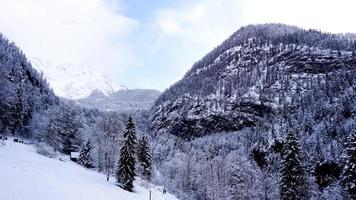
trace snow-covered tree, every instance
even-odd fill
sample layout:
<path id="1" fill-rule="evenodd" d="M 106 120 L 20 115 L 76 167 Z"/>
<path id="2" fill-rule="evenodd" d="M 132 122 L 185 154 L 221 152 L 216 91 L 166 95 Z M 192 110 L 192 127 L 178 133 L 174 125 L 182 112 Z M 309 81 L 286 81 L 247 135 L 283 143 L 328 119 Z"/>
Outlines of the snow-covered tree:
<path id="1" fill-rule="evenodd" d="M 292 130 L 288 134 L 283 148 L 282 157 L 281 182 L 280 181 L 281 191 L 280 198 L 283 200 L 298 200 L 307 199 L 308 195 L 308 190 L 306 178 L 306 174 L 303 165 L 301 152 L 297 132 Z"/>
<path id="2" fill-rule="evenodd" d="M 92 151 L 93 147 L 91 145 L 90 140 L 88 140 L 81 150 L 80 153 L 78 163 L 79 164 L 87 168 L 92 168 L 93 166 Z"/>
<path id="3" fill-rule="evenodd" d="M 11 112 L 9 112 L 11 109 L 12 105 L 14 101 L 15 94 L 16 92 L 14 84 L 6 78 L 6 76 L 5 72 L 1 71 L 0 72 L 0 116 L 1 132 L 2 134 L 6 134 L 10 128 L 11 124 Z M 0 66 L 0 70 L 4 70 L 4 66 Z"/>
<path id="4" fill-rule="evenodd" d="M 262 185 L 259 181 L 259 176 L 263 175 L 257 172 L 257 166 L 252 165 L 252 163 L 240 152 L 235 151 L 230 153 L 227 159 L 228 161 L 226 168 L 226 179 L 227 181 L 225 193 L 226 193 L 225 199 L 231 200 L 240 199 L 262 199 Z"/>
<path id="5" fill-rule="evenodd" d="M 80 117 L 76 107 L 68 105 L 65 103 L 60 103 L 62 104 L 52 106 L 47 110 L 37 114 L 35 114 L 31 124 L 32 131 L 34 132 L 34 137 L 38 140 L 44 142 L 53 147 L 58 151 L 68 154 L 79 151 L 82 144 L 82 138 L 81 131 L 82 123 L 79 117 Z"/>
<path id="6" fill-rule="evenodd" d="M 346 154 L 345 161 L 345 165 L 342 176 L 342 183 L 344 187 L 351 199 L 355 199 L 356 197 L 356 130 L 355 130 L 347 137 L 346 150 L 345 148 Z"/>
<path id="7" fill-rule="evenodd" d="M 14 104 L 13 113 L 13 121 L 14 119 L 13 126 L 11 132 L 13 135 L 17 132 L 22 132 L 24 129 L 24 120 L 25 116 L 27 113 L 27 109 L 28 109 L 25 101 L 23 84 L 21 83 L 20 83 L 17 89 L 16 96 Z"/>
<path id="8" fill-rule="evenodd" d="M 61 110 L 60 117 L 58 120 L 60 127 L 60 133 L 59 133 L 62 139 L 63 148 L 62 151 L 67 154 L 70 154 L 70 152 L 75 152 L 79 150 L 82 143 L 82 138 L 80 130 L 82 126 L 82 124 L 79 118 L 79 114 L 78 114 L 77 110 L 74 109 L 69 106 L 71 105 L 64 104 Z"/>
<path id="9" fill-rule="evenodd" d="M 96 147 L 94 151 L 96 156 L 96 164 L 100 172 L 104 171 L 107 176 L 107 180 L 109 180 L 110 176 L 115 170 L 115 165 L 116 159 L 119 154 L 119 148 L 122 144 L 123 136 L 119 133 L 123 132 L 124 126 L 124 119 L 122 116 L 115 113 L 105 113 L 100 115 L 94 123 L 90 129 L 91 131 L 95 130 L 93 136 L 93 140 L 95 148 Z"/>
<path id="10" fill-rule="evenodd" d="M 343 200 L 344 198 L 343 190 L 342 189 L 338 183 L 333 183 L 328 186 L 322 191 L 321 199 L 324 200 Z"/>
<path id="11" fill-rule="evenodd" d="M 120 150 L 120 156 L 117 167 L 116 174 L 116 178 L 119 186 L 128 191 L 132 192 L 133 190 L 133 183 L 135 175 L 136 175 L 135 170 L 135 166 L 136 160 L 135 162 L 136 146 L 136 133 L 134 124 L 132 121 L 132 119 L 130 115 L 126 128 L 124 132 L 124 139 L 123 144 Z"/>
<path id="12" fill-rule="evenodd" d="M 26 57 L 18 47 L 7 39 L 0 33 L 0 103 L 0 129 L 4 135 L 10 132 L 13 134 L 17 134 L 20 136 L 28 137 L 32 136 L 27 129 L 28 126 L 34 113 L 46 108 L 51 105 L 58 103 L 58 99 L 50 88 L 43 76 L 33 69 L 30 62 L 28 61 Z"/>
<path id="13" fill-rule="evenodd" d="M 54 150 L 58 151 L 62 148 L 60 135 L 58 134 L 59 130 L 58 125 L 57 127 L 56 118 L 53 116 L 57 116 L 59 107 L 57 106 L 53 106 L 49 108 L 49 109 L 34 113 L 30 126 L 31 130 L 32 133 L 33 131 L 33 136 L 36 141 L 42 142 L 54 148 Z"/>
<path id="14" fill-rule="evenodd" d="M 148 181 L 152 180 L 151 179 L 152 171 L 152 161 L 149 144 L 145 135 L 143 135 L 140 139 L 138 144 L 137 151 L 137 155 L 138 161 L 141 167 L 142 178 Z"/>

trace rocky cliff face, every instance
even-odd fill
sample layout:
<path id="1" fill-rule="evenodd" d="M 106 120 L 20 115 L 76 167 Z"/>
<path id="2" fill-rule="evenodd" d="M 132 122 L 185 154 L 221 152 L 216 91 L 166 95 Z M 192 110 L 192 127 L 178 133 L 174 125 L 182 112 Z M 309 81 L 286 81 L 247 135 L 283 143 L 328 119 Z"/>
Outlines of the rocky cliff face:
<path id="1" fill-rule="evenodd" d="M 323 96 L 330 96 L 330 93 L 341 92 L 347 89 L 353 82 L 355 76 L 356 62 L 355 52 L 356 48 L 356 42 L 349 37 L 338 35 L 326 34 L 312 30 L 304 30 L 294 27 L 277 24 L 266 24 L 241 28 L 222 44 L 194 65 L 182 79 L 162 94 L 155 103 L 151 110 L 151 129 L 155 132 L 166 131 L 180 137 L 185 138 L 197 137 L 216 132 L 235 131 L 247 127 L 252 127 L 264 119 L 285 113 L 297 108 L 304 107 L 317 102 L 315 92 Z"/>

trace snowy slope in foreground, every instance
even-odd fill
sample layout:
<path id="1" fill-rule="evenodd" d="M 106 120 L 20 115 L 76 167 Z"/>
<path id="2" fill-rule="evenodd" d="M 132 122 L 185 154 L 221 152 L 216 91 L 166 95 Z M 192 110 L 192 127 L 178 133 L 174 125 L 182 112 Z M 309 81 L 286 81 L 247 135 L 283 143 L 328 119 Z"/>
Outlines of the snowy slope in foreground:
<path id="1" fill-rule="evenodd" d="M 91 200 L 141 200 L 148 199 L 149 193 L 149 189 L 142 187 L 136 182 L 135 187 L 135 193 L 129 193 L 116 186 L 112 177 L 110 182 L 106 182 L 105 175 L 84 168 L 70 161 L 62 161 L 45 157 L 36 153 L 34 147 L 28 145 L 16 143 L 9 141 L 3 146 L 0 145 L 0 189 L 1 199 L 8 200 L 64 200 L 76 200 L 80 199 Z M 173 195 L 167 194 L 163 195 L 161 191 L 158 187 L 152 187 L 152 200 L 177 200 Z"/>

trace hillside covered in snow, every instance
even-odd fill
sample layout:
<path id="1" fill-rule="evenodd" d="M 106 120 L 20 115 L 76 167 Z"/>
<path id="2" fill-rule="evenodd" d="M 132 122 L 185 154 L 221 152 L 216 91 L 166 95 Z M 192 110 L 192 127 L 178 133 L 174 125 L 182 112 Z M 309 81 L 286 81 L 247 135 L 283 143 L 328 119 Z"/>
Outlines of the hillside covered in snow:
<path id="1" fill-rule="evenodd" d="M 150 127 L 156 143 L 154 151 L 163 175 L 170 178 L 169 188 L 176 191 L 178 197 L 185 200 L 266 199 L 295 199 L 296 195 L 306 195 L 296 199 L 348 199 L 345 194 L 345 180 L 351 180 L 349 192 L 356 197 L 355 170 L 346 178 L 347 170 L 356 169 L 353 161 L 344 161 L 348 147 L 355 156 L 355 145 L 349 148 L 346 141 L 353 143 L 349 136 L 356 133 L 356 42 L 351 35 L 324 33 L 317 30 L 309 30 L 282 24 L 261 24 L 242 27 L 200 60 L 196 62 L 183 78 L 161 94 L 150 111 Z M 292 196 L 283 197 L 293 185 L 284 185 L 284 181 L 293 176 L 290 169 L 297 170 L 301 169 L 296 176 L 300 181 Z M 289 165 L 287 159 L 299 155 L 290 162 L 298 163 Z M 299 149 L 298 152 L 290 153 L 293 149 Z"/>
<path id="2" fill-rule="evenodd" d="M 253 127 L 267 116 L 274 117 L 284 112 L 284 108 L 288 106 L 298 109 L 303 105 L 313 106 L 321 102 L 312 102 L 317 95 L 326 95 L 346 92 L 353 83 L 355 75 L 356 57 L 356 41 L 349 37 L 341 35 L 323 33 L 316 30 L 304 30 L 297 27 L 279 24 L 263 24 L 261 25 L 249 25 L 238 30 L 219 46 L 193 65 L 183 78 L 161 94 L 152 109 L 151 116 L 152 128 L 157 131 L 166 131 L 184 138 L 200 136 L 216 132 L 229 131 L 236 131 L 246 127 Z"/>
<path id="3" fill-rule="evenodd" d="M 108 183 L 104 174 L 91 170 L 85 168 L 69 160 L 67 156 L 61 155 L 57 158 L 49 158 L 37 153 L 35 148 L 31 145 L 16 143 L 13 142 L 12 138 L 6 141 L 1 141 L 0 148 L 0 177 L 1 199 L 8 200 L 22 200 L 26 199 L 41 200 L 76 200 L 80 199 L 93 200 L 138 200 L 149 199 L 149 193 L 151 190 L 152 200 L 178 200 L 172 195 L 162 193 L 162 187 L 160 187 L 145 183 L 140 179 L 134 182 L 134 193 L 128 192 L 115 185 L 115 179 L 112 177 Z"/>
<path id="4" fill-rule="evenodd" d="M 98 109 L 102 111 L 111 111 L 126 112 L 144 110 L 149 110 L 157 98 L 160 94 L 159 90 L 145 89 L 124 89 L 117 91 L 110 94 L 105 94 L 99 90 L 95 90 L 87 97 L 79 99 L 75 102 L 84 107 L 94 109 Z"/>
<path id="5" fill-rule="evenodd" d="M 152 191 L 152 200 L 170 200 L 175 198 L 162 191 L 167 191 L 182 200 L 234 200 L 238 199 L 325 200 L 356 199 L 356 189 L 356 42 L 353 36 L 327 33 L 280 24 L 264 24 L 242 27 L 224 42 L 192 66 L 182 79 L 161 94 L 154 90 L 120 90 L 115 92 L 105 79 L 85 65 L 78 72 L 55 64 L 54 77 L 64 84 L 62 88 L 69 98 L 91 93 L 90 97 L 73 100 L 58 97 L 53 92 L 43 75 L 37 72 L 19 48 L 0 34 L 0 138 L 11 138 L 0 142 L 0 198 L 8 200 L 32 199 L 36 200 L 113 199 L 127 200 L 148 199 L 149 191 Z M 15 137 L 33 145 L 12 142 Z M 69 160 L 69 155 L 77 155 L 77 164 Z M 45 64 L 41 67 L 51 69 L 51 63 Z M 155 187 L 152 183 L 165 187 Z M 80 91 L 72 90 L 72 86 Z"/>
<path id="6" fill-rule="evenodd" d="M 106 95 L 112 94 L 114 92 L 121 89 L 110 77 L 110 75 L 104 72 L 99 71 L 95 68 L 87 64 L 83 63 L 79 64 L 71 63 L 59 63 L 48 61 L 41 60 L 40 58 L 35 57 L 30 59 L 33 67 L 37 70 L 43 73 L 44 77 L 46 78 L 50 85 L 53 89 L 56 95 L 66 98 L 71 99 L 75 99 L 84 98 L 88 96 L 92 91 L 96 90 L 100 91 Z"/>

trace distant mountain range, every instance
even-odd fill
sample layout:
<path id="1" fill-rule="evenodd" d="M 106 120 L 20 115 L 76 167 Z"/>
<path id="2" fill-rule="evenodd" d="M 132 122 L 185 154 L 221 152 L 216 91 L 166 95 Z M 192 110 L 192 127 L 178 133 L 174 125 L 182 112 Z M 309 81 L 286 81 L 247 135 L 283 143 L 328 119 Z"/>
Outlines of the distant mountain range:
<path id="1" fill-rule="evenodd" d="M 126 87 L 115 84 L 107 73 L 100 72 L 93 67 L 87 64 L 60 63 L 53 62 L 41 60 L 40 58 L 35 57 L 30 59 L 33 66 L 39 71 L 43 72 L 44 76 L 48 81 L 51 87 L 58 96 L 70 99 L 78 99 L 86 97 L 91 94 L 91 91 L 98 90 L 107 95 L 111 94 L 116 91 L 121 89 L 125 89 Z"/>
<path id="2" fill-rule="evenodd" d="M 35 57 L 36 58 L 31 58 L 31 63 L 37 70 L 41 71 L 49 83 L 51 87 L 58 96 L 73 100 L 83 107 L 97 109 L 104 111 L 126 111 L 149 110 L 160 93 L 159 91 L 147 89 L 129 89 L 125 86 L 115 84 L 107 73 L 99 72 L 93 67 L 87 64 L 82 64 L 78 65 L 71 63 L 58 64 L 53 62 L 45 61 Z"/>
<path id="3" fill-rule="evenodd" d="M 57 64 L 33 58 L 30 63 L 20 49 L 0 34 L 0 134 L 20 136 L 45 144 L 44 149 L 68 153 L 78 151 L 85 139 L 93 143 L 93 160 L 99 170 L 107 167 L 107 163 L 113 163 L 118 156 L 118 150 L 128 114 L 132 115 L 138 135 L 145 134 L 149 137 L 154 166 L 153 180 L 164 184 L 164 188 L 175 193 L 182 200 L 269 199 L 280 199 L 283 193 L 293 192 L 293 198 L 303 193 L 301 199 L 346 199 L 345 190 L 354 191 L 354 162 L 356 118 L 356 37 L 352 34 L 332 34 L 280 24 L 261 24 L 242 27 L 216 48 L 192 66 L 182 79 L 162 93 L 156 90 L 131 89 L 115 86 L 107 75 L 98 72 L 90 65 Z M 51 87 L 58 95 L 75 100 L 69 101 L 57 97 Z M 31 63 L 44 73 L 45 78 L 33 68 Z M 90 109 L 119 112 L 98 112 Z"/>
<path id="4" fill-rule="evenodd" d="M 96 108 L 102 111 L 116 111 L 123 112 L 143 110 L 149 110 L 152 105 L 157 98 L 160 94 L 160 92 L 156 90 L 146 89 L 123 89 L 112 93 L 108 95 L 106 95 L 102 92 L 98 90 L 94 90 L 89 96 L 85 98 L 79 99 L 76 102 L 82 106 L 89 108 Z"/>

